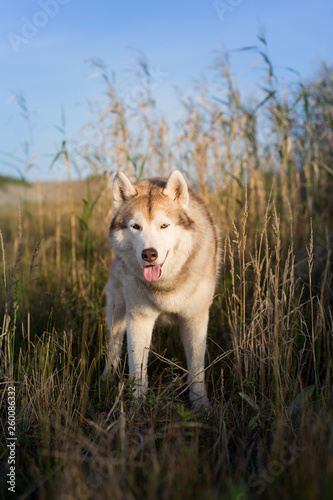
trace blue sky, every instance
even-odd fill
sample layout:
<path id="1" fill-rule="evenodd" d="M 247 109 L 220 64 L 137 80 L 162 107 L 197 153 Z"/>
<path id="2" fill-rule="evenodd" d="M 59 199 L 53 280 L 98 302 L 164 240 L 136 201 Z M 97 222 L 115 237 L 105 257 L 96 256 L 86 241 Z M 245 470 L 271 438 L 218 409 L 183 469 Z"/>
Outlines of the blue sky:
<path id="1" fill-rule="evenodd" d="M 102 102 L 104 89 L 101 80 L 89 78 L 92 71 L 86 60 L 93 57 L 101 58 L 110 70 L 115 72 L 120 82 L 126 83 L 126 71 L 141 50 L 145 54 L 152 68 L 159 72 L 161 76 L 157 91 L 158 104 L 171 121 L 177 117 L 180 109 L 174 89 L 178 87 L 185 90 L 194 78 L 211 74 L 207 68 L 214 58 L 214 51 L 224 47 L 229 50 L 257 44 L 257 35 L 261 25 L 265 30 L 270 58 L 282 79 L 297 78 L 284 69 L 289 66 L 306 78 L 312 75 L 318 70 L 320 60 L 333 62 L 333 2 L 329 0 L 308 1 L 302 0 L 271 2 L 260 0 L 222 0 L 218 2 L 207 0 L 171 0 L 167 2 L 127 0 L 126 2 L 99 0 L 2 0 L 0 7 L 0 173 L 6 175 L 18 175 L 11 163 L 13 155 L 24 159 L 24 144 L 29 138 L 28 130 L 17 103 L 12 99 L 13 93 L 21 93 L 25 96 L 32 118 L 36 153 L 42 180 L 54 178 L 55 172 L 49 170 L 50 158 L 59 148 L 61 137 L 55 126 L 61 124 L 61 112 L 65 110 L 68 137 L 72 140 L 79 139 L 80 130 L 89 116 L 86 100 Z M 253 53 L 234 53 L 233 67 L 243 86 L 251 86 L 257 70 L 246 71 L 246 67 L 256 58 Z M 23 170 L 28 179 L 34 180 L 36 173 Z"/>

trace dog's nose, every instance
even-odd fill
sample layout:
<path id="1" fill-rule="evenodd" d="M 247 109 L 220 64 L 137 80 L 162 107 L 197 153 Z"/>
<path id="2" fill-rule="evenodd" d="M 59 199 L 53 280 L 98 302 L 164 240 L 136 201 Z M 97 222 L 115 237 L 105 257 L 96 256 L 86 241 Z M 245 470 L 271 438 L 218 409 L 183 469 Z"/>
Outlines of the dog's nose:
<path id="1" fill-rule="evenodd" d="M 156 249 L 152 248 L 149 248 L 142 251 L 142 259 L 145 261 L 150 263 L 155 261 L 157 259 L 158 255 L 158 253 Z"/>

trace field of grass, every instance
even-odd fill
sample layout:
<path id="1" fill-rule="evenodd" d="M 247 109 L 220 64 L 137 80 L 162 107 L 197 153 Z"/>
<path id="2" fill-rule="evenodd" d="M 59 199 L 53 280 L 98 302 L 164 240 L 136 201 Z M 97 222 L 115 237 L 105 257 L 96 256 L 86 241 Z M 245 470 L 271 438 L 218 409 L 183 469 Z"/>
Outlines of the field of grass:
<path id="1" fill-rule="evenodd" d="M 90 165 L 92 174 L 98 179 L 98 190 L 92 191 L 88 185 L 81 202 L 70 196 L 69 202 L 42 202 L 0 212 L 0 409 L 2 436 L 0 443 L 0 497 L 27 499 L 198 499 L 202 500 L 289 499 L 331 499 L 333 494 L 333 280 L 333 69 L 323 65 L 313 80 L 288 87 L 280 84 L 264 51 L 264 67 L 256 96 L 249 100 L 241 96 L 225 55 L 214 63 L 224 92 L 218 93 L 203 84 L 194 96 L 183 99 L 184 117 L 174 130 L 159 114 L 149 87 L 149 67 L 141 60 L 143 97 L 134 110 L 124 108 L 122 96 L 104 73 L 108 99 L 95 120 L 85 126 L 85 138 L 74 151 L 63 140 L 55 161 L 62 161 L 69 175 L 68 187 L 71 191 L 71 173 L 79 160 Z M 134 179 L 154 174 L 167 175 L 172 168 L 181 168 L 191 184 L 208 203 L 221 229 L 223 252 L 220 281 L 211 310 L 206 361 L 206 380 L 212 411 L 194 411 L 188 401 L 184 353 L 175 328 L 155 329 L 149 361 L 150 390 L 145 401 L 135 401 L 132 396 L 133 381 L 129 380 L 125 348 L 122 366 L 114 380 L 104 385 L 100 382 L 107 348 L 107 329 L 104 314 L 104 287 L 112 257 L 107 237 L 112 211 L 109 174 L 121 169 Z M 15 469 L 15 494 L 8 491 L 12 458 Z M 15 429 L 12 420 L 15 393 Z M 17 441 L 10 440 L 13 431 Z"/>

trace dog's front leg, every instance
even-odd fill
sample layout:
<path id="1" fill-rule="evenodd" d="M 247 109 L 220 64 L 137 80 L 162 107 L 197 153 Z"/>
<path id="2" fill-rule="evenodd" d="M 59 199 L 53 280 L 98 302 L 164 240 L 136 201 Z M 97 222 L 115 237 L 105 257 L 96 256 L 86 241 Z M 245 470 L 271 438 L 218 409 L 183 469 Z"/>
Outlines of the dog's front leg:
<path id="1" fill-rule="evenodd" d="M 194 316 L 181 318 L 180 323 L 180 335 L 183 343 L 187 361 L 189 392 L 191 402 L 194 407 L 204 406 L 208 408 L 209 404 L 206 393 L 204 372 L 205 356 L 207 332 L 208 320 L 209 313 L 208 308 L 202 312 Z"/>
<path id="2" fill-rule="evenodd" d="M 130 377 L 135 377 L 135 386 L 134 395 L 137 397 L 146 393 L 148 387 L 147 372 L 147 364 L 153 329 L 155 322 L 157 318 L 157 314 L 144 314 L 139 310 L 129 312 L 126 317 L 127 327 L 127 343 L 128 351 L 129 373 Z"/>

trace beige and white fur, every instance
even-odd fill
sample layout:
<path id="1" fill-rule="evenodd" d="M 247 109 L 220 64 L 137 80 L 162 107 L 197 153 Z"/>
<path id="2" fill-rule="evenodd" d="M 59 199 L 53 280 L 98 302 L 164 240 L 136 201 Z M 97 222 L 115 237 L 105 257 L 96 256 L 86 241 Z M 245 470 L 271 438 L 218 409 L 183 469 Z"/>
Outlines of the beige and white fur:
<path id="1" fill-rule="evenodd" d="M 147 374 L 147 363 L 154 325 L 158 319 L 167 319 L 178 322 L 180 336 L 184 346 L 187 362 L 190 399 L 194 406 L 208 406 L 204 377 L 204 367 L 209 310 L 215 289 L 220 257 L 218 231 L 211 215 L 203 201 L 190 190 L 182 174 L 175 169 L 167 179 L 158 178 L 142 180 L 132 184 L 122 172 L 116 173 L 113 184 L 113 200 L 115 212 L 110 225 L 110 237 L 115 256 L 106 288 L 107 304 L 107 319 L 110 335 L 110 343 L 107 363 L 102 378 L 106 378 L 112 366 L 116 370 L 122 351 L 123 337 L 126 330 L 129 371 L 130 376 L 135 378 L 135 396 L 144 395 L 148 387 Z"/>

